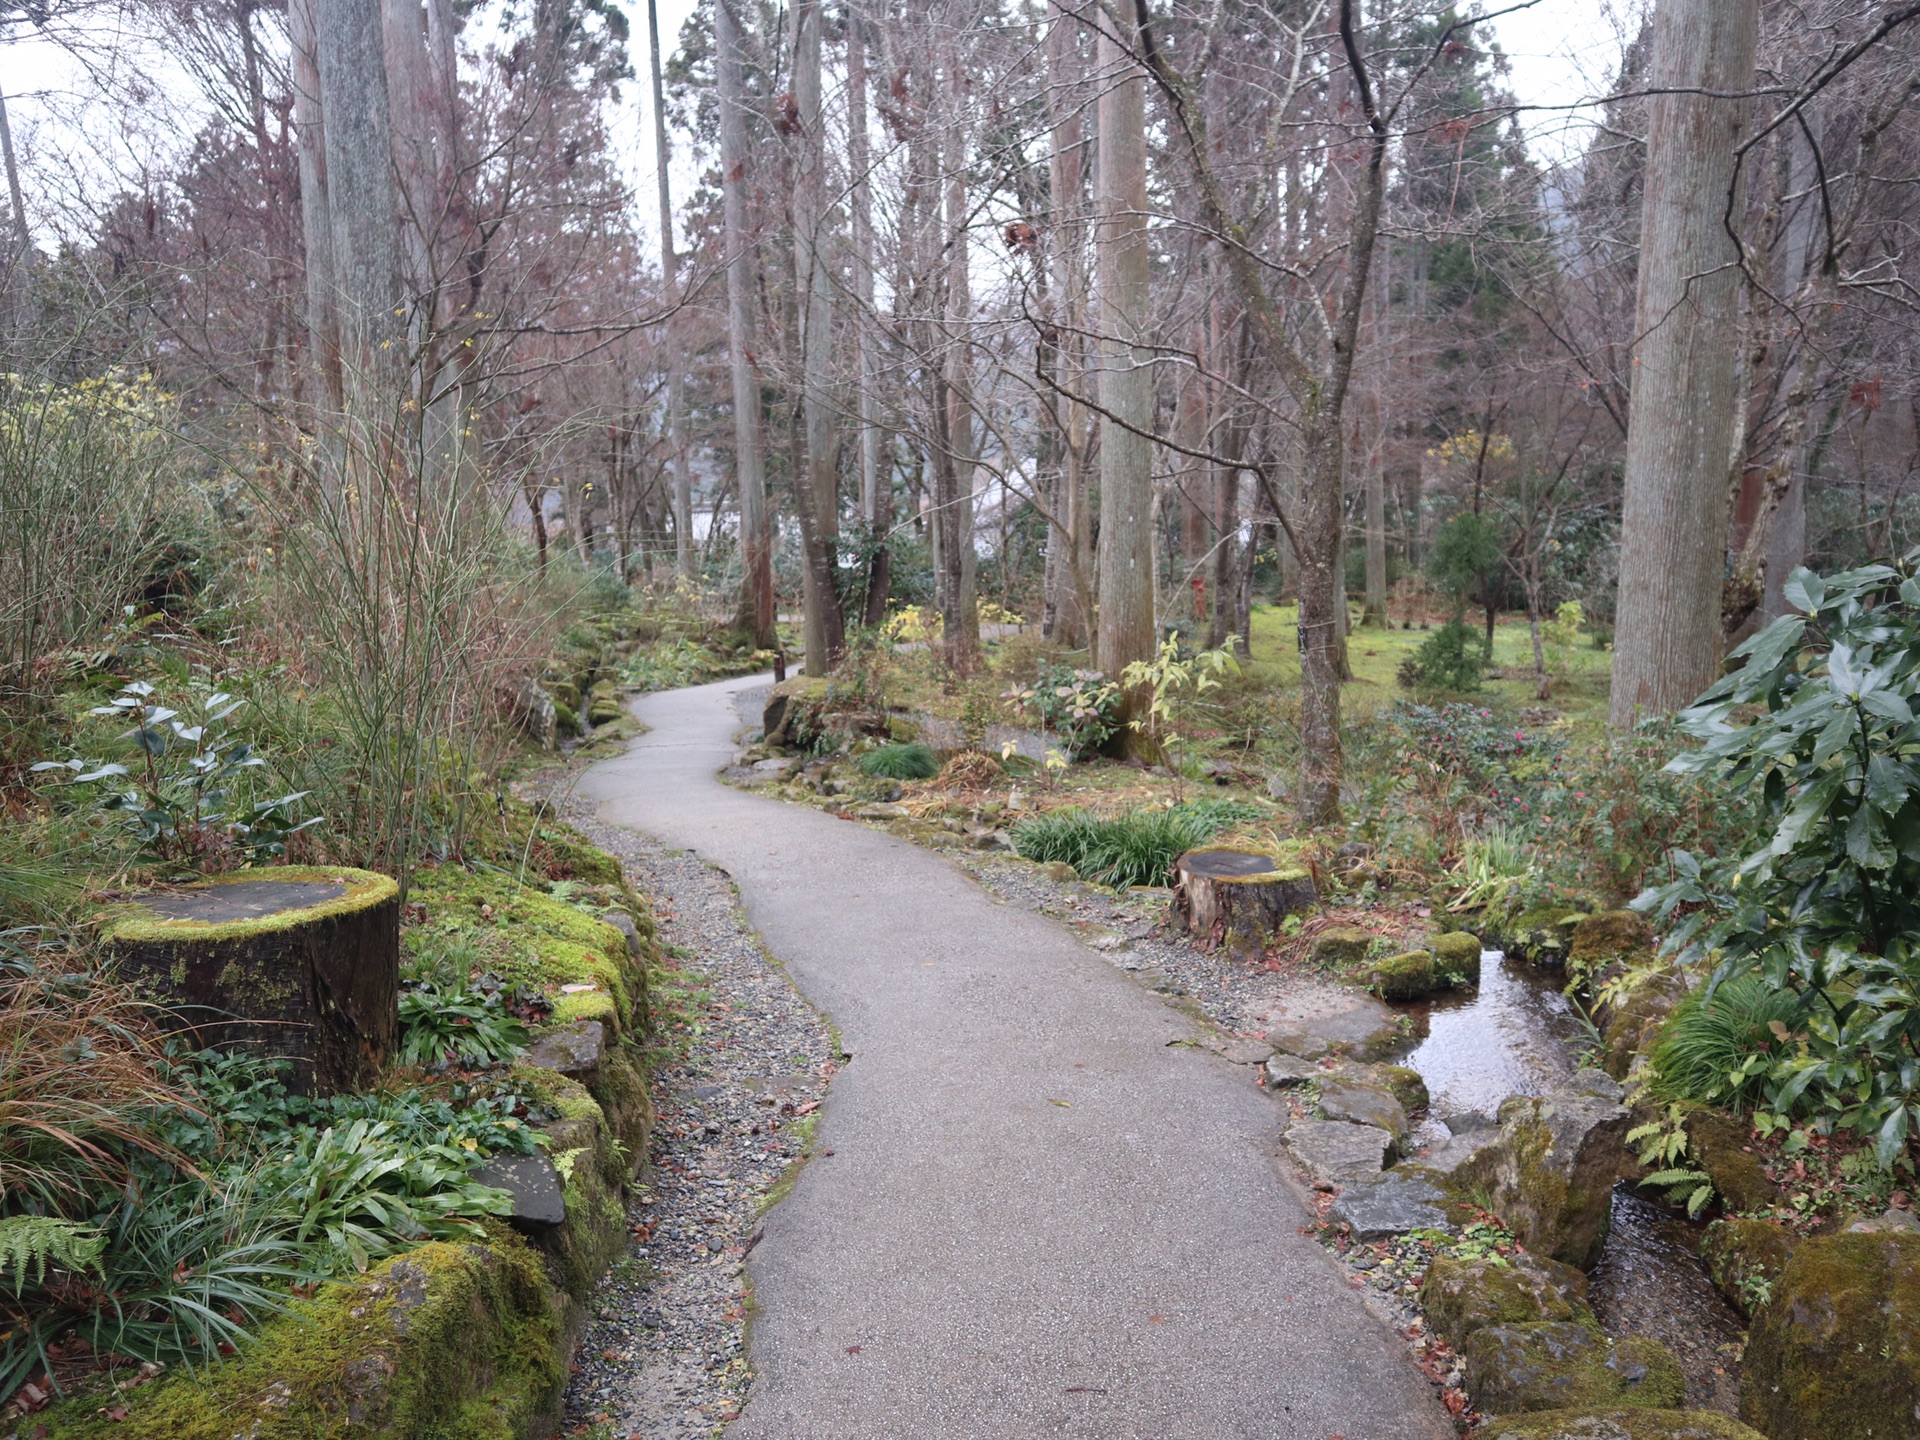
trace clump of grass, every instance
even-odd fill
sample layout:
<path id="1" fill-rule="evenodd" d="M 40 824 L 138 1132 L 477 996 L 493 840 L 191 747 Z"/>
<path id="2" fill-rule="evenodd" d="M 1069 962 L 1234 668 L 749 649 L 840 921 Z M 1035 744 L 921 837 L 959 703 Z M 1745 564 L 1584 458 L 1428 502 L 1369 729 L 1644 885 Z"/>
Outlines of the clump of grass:
<path id="1" fill-rule="evenodd" d="M 1141 810 L 1105 819 L 1078 808 L 1063 809 L 1022 820 L 1010 832 L 1017 852 L 1025 858 L 1040 862 L 1065 861 L 1087 880 L 1121 890 L 1133 885 L 1154 886 L 1168 883 L 1175 860 L 1186 851 L 1211 839 L 1226 820 L 1212 809 L 1185 805 L 1163 810 Z"/>
<path id="2" fill-rule="evenodd" d="M 940 772 L 940 764 L 934 752 L 922 742 L 888 744 L 862 754 L 856 762 L 857 768 L 865 775 L 899 781 L 932 779 Z"/>
<path id="3" fill-rule="evenodd" d="M 1790 1032 L 1804 1019 L 1800 999 L 1793 992 L 1772 987 L 1756 976 L 1739 976 L 1728 979 L 1709 993 L 1702 988 L 1683 999 L 1656 1042 L 1651 1058 L 1660 1090 L 1676 1099 L 1749 1106 L 1760 1099 L 1771 1069 L 1767 1066 L 1749 1074 L 1748 1058 L 1780 1049 L 1780 1035 L 1775 1024 Z"/>

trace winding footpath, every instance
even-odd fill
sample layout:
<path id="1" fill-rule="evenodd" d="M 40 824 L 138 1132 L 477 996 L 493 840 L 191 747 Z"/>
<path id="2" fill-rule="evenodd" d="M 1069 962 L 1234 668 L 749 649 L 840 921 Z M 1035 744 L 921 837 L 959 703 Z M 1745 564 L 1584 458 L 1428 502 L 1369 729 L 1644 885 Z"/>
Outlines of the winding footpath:
<path id="1" fill-rule="evenodd" d="M 606 819 L 691 850 L 733 876 L 750 920 L 808 997 L 834 1019 L 851 1060 L 832 1082 L 812 1160 L 752 1251 L 754 1384 L 745 1413 L 728 1432 L 740 1440 L 903 1440 L 1054 1436 L 1107 1440 L 1442 1440 L 1455 1434 L 1399 1340 L 1368 1314 L 1333 1260 L 1299 1231 L 1307 1212 L 1276 1166 L 1279 1112 L 1240 1067 L 1184 1044 L 1194 1025 L 1049 920 L 998 904 L 950 862 L 880 831 L 726 787 L 716 777 L 735 751 L 737 693 L 766 682 L 749 678 L 640 698 L 634 711 L 651 728 L 622 755 L 588 770 L 579 791 Z"/>

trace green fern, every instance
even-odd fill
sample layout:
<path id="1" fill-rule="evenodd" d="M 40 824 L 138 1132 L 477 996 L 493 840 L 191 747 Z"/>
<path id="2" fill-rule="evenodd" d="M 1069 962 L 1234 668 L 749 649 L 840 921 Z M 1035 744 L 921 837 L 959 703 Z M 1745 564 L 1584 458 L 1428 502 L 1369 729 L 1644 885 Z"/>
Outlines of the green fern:
<path id="1" fill-rule="evenodd" d="M 11 1271 L 11 1288 L 16 1295 L 26 1288 L 28 1267 L 34 1269 L 33 1284 L 43 1284 L 49 1262 L 73 1271 L 97 1270 L 106 1237 L 91 1227 L 56 1217 L 20 1215 L 0 1219 L 0 1272 Z"/>
<path id="2" fill-rule="evenodd" d="M 1639 1183 L 1665 1192 L 1668 1204 L 1683 1205 L 1690 1218 L 1697 1218 L 1714 1197 L 1714 1186 L 1710 1175 L 1683 1163 L 1689 1154 L 1689 1144 L 1685 1129 L 1685 1108 L 1679 1105 L 1669 1105 L 1663 1117 L 1630 1130 L 1625 1142 L 1635 1149 L 1641 1164 L 1653 1171 Z"/>

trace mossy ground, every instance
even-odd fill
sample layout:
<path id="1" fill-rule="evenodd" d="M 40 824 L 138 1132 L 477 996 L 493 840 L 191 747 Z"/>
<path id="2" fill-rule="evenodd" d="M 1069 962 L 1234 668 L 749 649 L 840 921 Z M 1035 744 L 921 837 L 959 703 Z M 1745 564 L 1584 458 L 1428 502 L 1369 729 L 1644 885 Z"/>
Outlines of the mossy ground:
<path id="1" fill-rule="evenodd" d="M 1757 1432 L 1725 1415 L 1702 1411 L 1613 1409 L 1600 1411 L 1557 1410 L 1499 1419 L 1475 1433 L 1478 1440 L 1767 1440 Z"/>
<path id="2" fill-rule="evenodd" d="M 85 1393 L 17 1425 L 18 1440 L 122 1440 L 130 1435 L 168 1440 L 333 1440 L 347 1435 L 375 1440 L 519 1440 L 552 1420 L 565 1379 L 561 1311 L 538 1254 L 512 1233 L 492 1226 L 485 1240 L 467 1244 L 431 1243 L 390 1260 L 353 1280 L 329 1285 L 272 1322 L 236 1357 L 195 1374 L 177 1373 L 113 1397 Z M 123 1419 L 101 1412 L 123 1406 Z"/>

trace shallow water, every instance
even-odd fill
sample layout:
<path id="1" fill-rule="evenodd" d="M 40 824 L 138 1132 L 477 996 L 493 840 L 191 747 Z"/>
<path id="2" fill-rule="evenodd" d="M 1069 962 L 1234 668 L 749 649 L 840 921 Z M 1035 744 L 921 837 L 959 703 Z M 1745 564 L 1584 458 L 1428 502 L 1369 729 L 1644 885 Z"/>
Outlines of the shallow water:
<path id="1" fill-rule="evenodd" d="M 1492 1118 L 1506 1096 L 1542 1094 L 1563 1087 L 1573 1072 L 1582 1030 L 1556 979 L 1491 951 L 1484 952 L 1480 988 L 1401 1008 L 1412 1014 L 1420 1040 L 1400 1061 L 1420 1072 L 1432 1096 L 1430 1115 L 1443 1118 L 1470 1112 Z M 1614 1335 L 1636 1334 L 1664 1343 L 1678 1358 L 1687 1381 L 1687 1405 L 1734 1414 L 1738 1397 L 1738 1356 L 1744 1330 L 1737 1316 L 1715 1290 L 1695 1252 L 1692 1227 L 1674 1213 L 1620 1186 L 1613 1194 L 1611 1233 L 1591 1278 L 1591 1302 L 1605 1330 Z"/>
<path id="2" fill-rule="evenodd" d="M 1431 1114 L 1441 1117 L 1471 1112 L 1493 1119 L 1502 1100 L 1511 1095 L 1537 1095 L 1565 1084 L 1574 1071 L 1566 1042 L 1578 1035 L 1578 1024 L 1556 981 L 1517 962 L 1510 965 L 1500 951 L 1483 951 L 1481 982 L 1477 990 L 1452 993 L 1403 1008 L 1415 1017 L 1415 1030 L 1425 1035 L 1400 1062 L 1420 1072 L 1432 1096 Z"/>
<path id="3" fill-rule="evenodd" d="M 1694 1252 L 1694 1228 L 1677 1215 L 1621 1186 L 1614 1191 L 1612 1207 L 1612 1228 L 1602 1258 L 1590 1276 L 1592 1305 L 1607 1332 L 1617 1335 L 1635 1334 L 1659 1341 L 1674 1352 L 1687 1379 L 1687 1406 L 1736 1414 L 1739 1390 L 1739 1355 L 1744 1333 L 1740 1320 L 1715 1289 Z"/>

